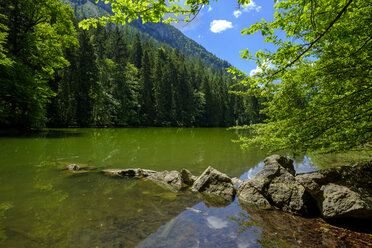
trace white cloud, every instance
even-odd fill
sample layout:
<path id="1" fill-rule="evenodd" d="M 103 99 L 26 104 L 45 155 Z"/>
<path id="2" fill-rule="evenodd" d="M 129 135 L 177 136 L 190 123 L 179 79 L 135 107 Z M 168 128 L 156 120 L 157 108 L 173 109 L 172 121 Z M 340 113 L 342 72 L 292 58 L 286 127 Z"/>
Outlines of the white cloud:
<path id="1" fill-rule="evenodd" d="M 228 226 L 228 222 L 227 221 L 217 217 L 213 216 L 209 216 L 208 218 L 207 216 L 207 224 L 209 228 L 214 229 L 220 229 L 224 228 Z"/>
<path id="2" fill-rule="evenodd" d="M 252 77 L 253 76 L 259 73 L 262 73 L 263 71 L 261 67 L 257 66 L 256 68 L 251 70 L 249 75 Z M 274 69 L 274 65 L 269 61 L 270 62 L 265 62 L 261 65 L 266 69 Z"/>
<path id="3" fill-rule="evenodd" d="M 254 1 L 250 1 L 250 3 L 246 5 L 243 9 L 244 12 L 248 12 L 253 11 L 259 12 L 261 10 L 261 6 L 258 6 Z"/>
<path id="4" fill-rule="evenodd" d="M 240 9 L 234 11 L 233 14 L 236 18 L 238 18 L 242 15 L 242 11 L 243 12 L 247 13 L 253 11 L 259 12 L 260 11 L 262 7 L 258 5 L 253 1 L 249 1 L 251 2 L 245 6 L 245 7 L 240 10 Z"/>
<path id="5" fill-rule="evenodd" d="M 251 70 L 249 75 L 252 77 L 253 76 L 257 74 L 258 73 L 262 73 L 262 69 L 258 66 L 256 68 Z"/>
<path id="6" fill-rule="evenodd" d="M 198 35 L 199 40 L 201 37 L 201 35 Z"/>
<path id="7" fill-rule="evenodd" d="M 214 33 L 219 33 L 228 29 L 233 28 L 232 24 L 233 23 L 226 20 L 213 20 L 210 24 L 210 30 Z"/>
<path id="8" fill-rule="evenodd" d="M 210 5 L 207 11 L 208 12 L 212 11 L 212 7 Z"/>
<path id="9" fill-rule="evenodd" d="M 239 18 L 241 16 L 242 12 L 242 11 L 238 9 L 239 10 L 235 10 L 233 13 L 233 15 L 237 18 Z"/>

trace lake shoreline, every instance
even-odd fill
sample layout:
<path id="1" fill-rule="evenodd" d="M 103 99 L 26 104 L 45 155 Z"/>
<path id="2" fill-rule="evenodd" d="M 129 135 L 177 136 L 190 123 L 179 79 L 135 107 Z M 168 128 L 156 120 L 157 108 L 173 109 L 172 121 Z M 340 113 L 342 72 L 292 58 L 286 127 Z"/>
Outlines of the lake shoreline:
<path id="1" fill-rule="evenodd" d="M 306 246 L 313 244 L 336 244 L 349 247 L 350 242 L 367 242 L 369 235 L 362 236 L 347 229 L 337 229 L 337 232 L 347 232 L 344 240 L 338 240 L 334 229 L 319 219 L 301 217 L 276 210 L 262 210 L 252 207 L 248 208 L 241 205 L 236 196 L 232 203 L 222 208 L 217 207 L 218 202 L 212 197 L 206 198 L 207 194 L 187 191 L 174 192 L 152 181 L 124 177 L 114 178 L 102 175 L 101 171 L 111 168 L 125 169 L 132 168 L 145 168 L 158 172 L 175 170 L 179 172 L 184 168 L 198 176 L 209 166 L 227 174 L 230 178 L 237 177 L 242 181 L 252 178 L 263 168 L 265 155 L 261 150 L 246 151 L 241 149 L 238 144 L 230 142 L 238 137 L 239 131 L 230 132 L 223 128 L 88 128 L 54 129 L 45 133 L 0 137 L 0 179 L 2 183 L 0 190 L 0 235 L 5 238 L 0 241 L 0 246 L 9 247 L 120 247 L 194 247 L 199 243 L 199 247 L 238 247 L 245 244 L 251 247 L 259 247 L 263 244 L 267 244 L 271 247 Z M 330 167 L 346 159 L 335 155 L 317 157 L 308 155 L 295 157 L 294 166 L 297 172 L 308 172 Z M 83 170 L 74 172 L 65 169 L 69 164 L 78 164 Z M 358 155 L 353 153 L 353 160 L 358 160 Z"/>
<path id="2" fill-rule="evenodd" d="M 278 155 L 273 155 L 266 158 L 264 167 L 253 178 L 242 181 L 236 178 L 233 179 L 209 166 L 199 177 L 194 176 L 187 170 L 183 169 L 179 172 L 175 171 L 166 171 L 158 172 L 139 168 L 133 169 L 109 169 L 101 172 L 114 177 L 143 179 L 152 181 L 174 192 L 184 191 L 188 189 L 200 193 L 200 197 L 207 206 L 225 207 L 232 203 L 236 196 L 242 206 L 255 207 L 261 209 L 278 209 L 296 215 L 307 217 L 321 217 L 327 221 L 338 225 L 342 224 L 352 230 L 356 228 L 361 231 L 371 235 L 372 229 L 368 224 L 372 217 L 371 210 L 368 200 L 372 191 L 367 181 L 358 181 L 353 174 L 370 176 L 372 162 L 366 163 L 360 163 L 319 171 L 297 174 L 295 179 L 295 172 L 292 160 Z M 324 187 L 331 187 L 335 191 L 336 182 L 342 186 L 336 186 L 336 192 L 330 193 L 323 193 Z M 349 181 L 349 177 L 354 179 L 352 188 L 346 187 L 344 181 Z M 69 166 L 71 171 L 79 171 L 79 168 Z M 357 191 L 362 187 L 367 189 L 363 192 Z M 351 187 L 349 182 L 347 186 Z M 274 192 L 271 188 L 275 188 Z"/>

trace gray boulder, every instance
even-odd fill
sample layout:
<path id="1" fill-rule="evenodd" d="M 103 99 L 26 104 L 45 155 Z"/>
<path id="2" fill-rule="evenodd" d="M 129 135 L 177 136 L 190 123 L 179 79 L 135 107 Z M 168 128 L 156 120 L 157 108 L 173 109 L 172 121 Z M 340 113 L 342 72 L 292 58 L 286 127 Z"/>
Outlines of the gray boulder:
<path id="1" fill-rule="evenodd" d="M 265 157 L 264 163 L 267 167 L 270 165 L 274 165 L 278 164 L 283 168 L 287 170 L 290 174 L 295 175 L 295 170 L 293 164 L 293 160 L 283 156 L 275 154 L 276 155 L 272 155 L 266 158 Z"/>
<path id="2" fill-rule="evenodd" d="M 151 180 L 158 184 L 167 188 L 173 191 L 178 191 L 185 187 L 192 186 L 195 181 L 197 177 L 192 175 L 191 172 L 186 169 L 182 169 L 180 172 L 176 171 L 167 171 L 157 172 L 153 173 L 146 178 L 150 180 Z"/>
<path id="3" fill-rule="evenodd" d="M 197 179 L 194 183 L 192 187 L 192 191 L 207 194 L 221 198 L 221 200 L 231 203 L 234 199 L 236 194 L 236 188 L 231 179 L 231 178 L 224 174 L 209 166 Z"/>
<path id="4" fill-rule="evenodd" d="M 192 186 L 196 180 L 197 178 L 196 176 L 192 175 L 192 173 L 186 169 L 182 169 L 180 172 L 181 179 L 183 183 L 189 186 Z"/>
<path id="5" fill-rule="evenodd" d="M 173 191 L 177 191 L 181 189 L 183 187 L 183 183 L 181 175 L 181 173 L 177 171 L 161 171 L 163 172 L 158 172 L 154 173 L 146 178 L 150 180 Z"/>
<path id="6" fill-rule="evenodd" d="M 311 213 L 312 204 L 310 196 L 303 186 L 295 180 L 294 176 L 290 175 L 291 176 L 279 177 L 274 179 L 270 184 L 267 191 L 267 196 L 274 206 L 279 208 L 286 212 L 303 215 L 307 215 Z"/>
<path id="7" fill-rule="evenodd" d="M 244 180 L 242 184 L 238 187 L 237 193 L 239 202 L 243 203 L 245 205 L 252 206 L 256 206 L 263 209 L 270 209 L 271 205 L 265 197 L 263 196 L 262 191 L 262 184 L 261 182 L 254 179 L 247 179 L 249 180 Z"/>
<path id="8" fill-rule="evenodd" d="M 345 218 L 368 219 L 372 219 L 372 162 L 360 162 L 355 164 L 322 170 L 314 172 L 300 174 L 296 176 L 296 180 L 302 184 L 315 200 L 318 207 L 323 217 L 329 219 Z"/>
<path id="9" fill-rule="evenodd" d="M 309 207 L 311 204 L 311 199 L 309 195 L 301 184 L 297 182 L 294 176 L 295 172 L 293 165 L 293 161 L 280 155 L 272 155 L 264 160 L 264 168 L 251 179 L 246 180 L 238 187 L 238 198 L 240 202 L 244 204 L 255 205 L 261 208 L 269 208 L 271 205 L 281 209 L 284 211 L 296 214 L 305 215 L 309 214 L 310 210 Z"/>

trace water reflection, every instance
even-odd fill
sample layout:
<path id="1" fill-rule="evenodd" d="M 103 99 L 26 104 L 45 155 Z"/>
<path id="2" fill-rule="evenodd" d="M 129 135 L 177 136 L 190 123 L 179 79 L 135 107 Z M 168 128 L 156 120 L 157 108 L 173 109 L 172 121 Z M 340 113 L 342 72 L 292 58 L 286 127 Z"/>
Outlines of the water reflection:
<path id="1" fill-rule="evenodd" d="M 207 222 L 209 228 L 216 229 L 220 229 L 224 228 L 228 226 L 228 222 L 218 217 L 214 216 L 211 216 L 206 218 Z"/>
<path id="2" fill-rule="evenodd" d="M 44 130 L 36 130 L 34 131 L 30 130 L 26 131 L 8 130 L 0 130 L 0 137 L 17 138 L 22 138 L 20 139 L 29 138 L 50 138 L 52 139 L 59 138 L 77 137 L 85 135 L 77 130 L 79 129 L 67 129 L 65 130 L 61 129 L 57 130 L 51 129 L 46 129 Z"/>
<path id="3" fill-rule="evenodd" d="M 296 173 L 302 173 L 314 171 L 318 170 L 317 166 L 313 163 L 311 157 L 305 154 L 304 156 L 298 157 L 294 160 L 294 166 Z M 244 174 L 239 177 L 243 181 L 247 179 L 250 179 L 255 175 L 262 169 L 264 165 L 264 161 L 261 161 L 247 170 Z"/>
<path id="4" fill-rule="evenodd" d="M 138 167 L 156 170 L 179 170 L 185 167 L 195 174 L 199 174 L 210 165 L 223 172 L 227 172 L 232 176 L 239 176 L 250 166 L 259 162 L 265 154 L 258 151 L 242 151 L 238 144 L 229 142 L 237 137 L 234 131 L 227 131 L 223 129 L 193 129 L 189 128 L 179 129 L 154 128 L 136 129 L 122 128 L 124 129 L 67 129 L 49 131 L 49 134 L 61 134 L 59 139 L 49 138 L 48 135 L 29 138 L 22 136 L 16 139 L 9 137 L 0 137 L 0 163 L 26 165 L 36 165 L 43 161 L 59 161 L 69 163 L 82 163 L 101 168 L 125 168 Z"/>
<path id="5" fill-rule="evenodd" d="M 349 247 L 350 244 L 366 244 L 362 241 L 358 241 L 358 237 L 349 236 L 348 239 L 339 239 L 338 234 L 343 233 L 346 238 L 345 230 L 330 225 L 319 219 L 310 219 L 296 216 L 277 210 L 263 210 L 252 207 L 248 208 L 240 206 L 236 201 L 234 203 L 225 208 L 209 208 L 203 203 L 199 203 L 184 211 L 175 218 L 163 225 L 158 230 L 147 237 L 136 246 L 140 248 L 151 247 L 167 247 L 171 248 L 186 247 L 234 247 L 232 248 L 264 247 Z"/>
<path id="6" fill-rule="evenodd" d="M 299 219 L 274 212 L 260 212 L 253 209 L 242 209 L 236 201 L 224 208 L 212 207 L 221 204 L 213 199 L 200 198 L 191 192 L 173 193 L 147 181 L 109 178 L 98 173 L 102 168 L 121 168 L 138 167 L 156 170 L 178 170 L 185 168 L 198 175 L 210 165 L 232 177 L 240 175 L 242 180 L 253 177 L 262 167 L 264 155 L 263 151 L 241 151 L 238 144 L 229 143 L 236 137 L 236 133 L 222 129 L 150 129 L 71 129 L 57 131 L 58 135 L 49 135 L 34 137 L 0 137 L 0 240 L 3 247 L 133 247 L 218 247 L 259 247 L 267 245 L 297 245 L 306 240 L 314 240 L 304 234 L 309 228 L 306 219 Z M 297 159 L 295 167 L 298 172 L 315 170 L 313 157 L 306 156 Z M 85 174 L 74 174 L 62 169 L 70 163 L 84 164 L 87 169 Z M 312 236 L 319 238 L 319 233 Z"/>
<path id="7" fill-rule="evenodd" d="M 210 207 L 208 201 L 199 203 L 184 211 L 178 216 L 162 226 L 155 232 L 139 243 L 136 247 L 235 247 L 239 248 L 260 247 L 347 247 L 350 241 L 339 240 L 337 234 L 341 231 L 336 227 L 331 226 L 318 218 L 312 219 L 300 217 L 285 213 L 279 210 L 264 210 L 253 207 L 241 206 L 236 199 L 233 203 L 223 208 Z M 298 160 L 295 164 L 297 173 L 317 170 L 312 163 L 310 157 L 304 156 L 302 160 Z M 264 166 L 262 161 L 241 176 L 239 180 L 244 180 L 252 177 Z"/>
<path id="8" fill-rule="evenodd" d="M 139 243 L 137 247 L 217 247 L 259 247 L 256 241 L 259 237 L 260 233 L 260 229 L 250 229 L 245 232 L 240 233 L 238 232 L 239 224 L 231 219 L 234 217 L 238 217 L 241 210 L 236 201 L 234 203 L 225 208 L 209 208 L 203 203 L 199 203 L 191 208 L 196 210 L 187 209 L 170 222 L 164 225 L 155 232 Z M 162 235 L 166 229 L 168 234 L 167 236 Z"/>

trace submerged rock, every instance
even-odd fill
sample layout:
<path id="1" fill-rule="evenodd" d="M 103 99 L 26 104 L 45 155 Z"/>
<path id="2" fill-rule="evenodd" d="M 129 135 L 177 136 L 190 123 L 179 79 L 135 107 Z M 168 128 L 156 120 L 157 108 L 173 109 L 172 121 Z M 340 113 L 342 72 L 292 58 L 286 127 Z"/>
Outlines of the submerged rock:
<path id="1" fill-rule="evenodd" d="M 94 171 L 98 168 L 82 163 L 77 163 L 61 161 L 56 161 L 58 162 L 46 162 L 49 164 L 55 166 L 59 169 L 65 173 L 69 176 L 76 176 L 86 174 Z"/>
<path id="2" fill-rule="evenodd" d="M 231 179 L 231 178 L 224 174 L 209 166 L 197 179 L 194 183 L 192 187 L 192 191 L 197 192 L 203 193 L 222 198 L 223 201 L 231 203 L 234 199 L 236 194 L 236 188 Z"/>
<path id="3" fill-rule="evenodd" d="M 181 172 L 175 171 L 163 171 L 159 172 L 151 170 L 144 169 L 138 168 L 131 168 L 129 169 L 113 169 L 103 170 L 102 172 L 109 175 L 114 176 L 134 178 L 145 178 L 146 180 L 150 180 L 154 182 L 159 185 L 171 190 L 172 191 L 176 191 L 180 190 L 185 187 L 192 185 L 197 178 L 191 174 L 191 172 L 185 169 L 182 169 Z"/>
<path id="4" fill-rule="evenodd" d="M 224 198 L 220 196 L 212 194 L 201 192 L 203 193 L 198 193 L 198 198 L 204 203 L 206 207 L 211 208 L 209 207 L 219 208 L 223 208 L 229 206 L 231 203 L 231 201 Z"/>
<path id="5" fill-rule="evenodd" d="M 296 180 L 302 184 L 315 200 L 320 211 L 323 217 L 327 219 L 347 218 L 366 219 L 372 219 L 372 162 L 360 162 L 355 164 L 322 170 L 314 172 L 300 174 L 296 176 Z"/>
<path id="6" fill-rule="evenodd" d="M 67 169 L 70 171 L 79 171 L 80 170 L 80 166 L 76 164 L 71 164 L 67 166 Z"/>
<path id="7" fill-rule="evenodd" d="M 237 222 L 239 226 L 239 230 L 246 228 L 251 228 L 252 224 L 260 229 L 260 237 L 259 235 L 260 244 L 265 244 L 265 247 L 371 247 L 372 236 L 370 234 L 357 232 L 331 225 L 320 218 L 306 218 L 299 216 L 294 216 L 279 210 L 264 210 L 254 207 L 242 206 L 242 210 L 244 210 L 248 213 L 243 212 L 232 220 Z"/>
<path id="8" fill-rule="evenodd" d="M 269 208 L 272 206 L 282 209 L 284 211 L 296 214 L 300 214 L 305 215 L 310 213 L 309 208 L 311 205 L 311 199 L 309 195 L 301 184 L 297 182 L 294 176 L 295 172 L 293 165 L 293 161 L 280 155 L 272 155 L 264 160 L 264 168 L 251 179 L 246 180 L 238 187 L 238 198 L 241 203 L 251 205 L 255 205 L 261 208 Z"/>
<path id="9" fill-rule="evenodd" d="M 103 170 L 102 172 L 109 175 L 114 176 L 126 177 L 133 178 L 138 178 L 147 177 L 155 173 L 157 173 L 156 171 L 144 169 L 136 168 L 130 168 L 128 169 L 111 169 Z"/>

